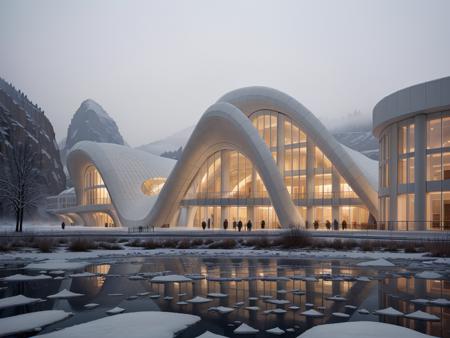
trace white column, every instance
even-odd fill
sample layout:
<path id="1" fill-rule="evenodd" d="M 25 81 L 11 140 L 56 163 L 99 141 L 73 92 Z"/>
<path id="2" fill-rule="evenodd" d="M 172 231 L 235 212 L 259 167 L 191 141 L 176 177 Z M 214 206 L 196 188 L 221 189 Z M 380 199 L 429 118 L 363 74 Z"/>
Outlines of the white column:
<path id="1" fill-rule="evenodd" d="M 389 186 L 390 204 L 389 219 L 390 223 L 387 230 L 398 230 L 397 215 L 397 191 L 398 161 L 398 130 L 397 123 L 395 123 L 390 127 L 389 134 L 389 150 L 390 154 L 389 165 Z"/>
<path id="2" fill-rule="evenodd" d="M 414 130 L 415 156 L 414 161 L 414 190 L 415 194 L 414 207 L 414 220 L 416 221 L 414 225 L 411 229 L 420 230 L 426 230 L 426 222 L 424 222 L 426 218 L 425 212 L 426 198 L 426 115 L 418 115 L 415 117 Z"/>
<path id="3" fill-rule="evenodd" d="M 221 153 L 221 198 L 227 198 L 230 190 L 230 184 L 229 180 L 230 176 L 230 150 L 222 150 Z M 225 205 L 224 206 L 222 202 L 221 213 L 220 227 L 223 227 L 223 223 L 225 219 L 228 219 L 229 225 L 230 226 L 232 222 L 230 222 L 229 215 L 229 206 Z"/>
<path id="4" fill-rule="evenodd" d="M 313 209 L 312 204 L 314 197 L 314 157 L 315 147 L 311 140 L 308 137 L 307 142 L 307 152 L 306 173 L 307 207 L 307 220 L 309 223 L 309 227 L 311 228 L 314 221 Z"/>

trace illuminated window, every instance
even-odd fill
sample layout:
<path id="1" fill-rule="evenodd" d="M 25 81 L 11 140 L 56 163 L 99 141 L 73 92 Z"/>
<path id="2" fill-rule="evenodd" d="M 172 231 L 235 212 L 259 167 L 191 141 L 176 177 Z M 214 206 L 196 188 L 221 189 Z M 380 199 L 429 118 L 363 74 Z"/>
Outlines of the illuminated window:
<path id="1" fill-rule="evenodd" d="M 151 178 L 146 180 L 142 185 L 141 189 L 144 194 L 149 196 L 153 196 L 159 193 L 165 184 L 166 178 L 158 177 L 156 178 Z"/>
<path id="2" fill-rule="evenodd" d="M 84 177 L 83 194 L 83 204 L 86 205 L 107 204 L 111 204 L 110 196 L 101 176 L 97 169 L 93 165 L 89 165 L 86 169 Z"/>

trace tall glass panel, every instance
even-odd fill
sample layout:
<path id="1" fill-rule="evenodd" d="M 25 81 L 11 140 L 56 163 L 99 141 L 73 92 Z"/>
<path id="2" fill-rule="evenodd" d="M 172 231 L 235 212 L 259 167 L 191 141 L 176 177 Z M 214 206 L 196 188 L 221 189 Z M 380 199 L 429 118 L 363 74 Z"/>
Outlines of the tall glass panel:
<path id="1" fill-rule="evenodd" d="M 427 137 L 427 147 L 428 149 L 435 148 L 440 148 L 441 146 L 441 118 L 437 118 L 437 119 L 428 120 Z"/>

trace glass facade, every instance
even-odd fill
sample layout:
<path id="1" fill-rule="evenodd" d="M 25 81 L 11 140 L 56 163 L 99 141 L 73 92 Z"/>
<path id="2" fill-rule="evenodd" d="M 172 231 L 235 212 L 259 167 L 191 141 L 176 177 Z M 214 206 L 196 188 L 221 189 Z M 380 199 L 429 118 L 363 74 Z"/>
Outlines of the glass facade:
<path id="1" fill-rule="evenodd" d="M 438 192 L 431 192 L 427 193 L 426 199 L 427 217 L 427 228 L 430 230 L 450 230 L 450 191 L 440 191 Z"/>
<path id="2" fill-rule="evenodd" d="M 423 229 L 438 230 L 448 230 L 450 221 L 450 112 L 438 112 L 408 119 L 395 123 L 385 129 L 380 135 L 379 180 L 379 199 L 380 223 L 384 225 L 390 224 L 392 229 L 405 230 Z M 397 137 L 397 143 L 395 148 L 390 143 L 396 131 Z M 416 193 L 425 187 L 425 195 L 418 199 Z M 397 171 L 397 181 L 391 176 L 390 167 Z M 415 177 L 416 165 L 419 173 L 423 172 L 423 177 Z M 392 199 L 397 202 L 389 204 Z M 415 216 L 415 212 L 422 213 Z M 418 141 L 415 140 L 418 133 Z M 415 142 L 421 142 L 420 146 Z"/>
<path id="3" fill-rule="evenodd" d="M 369 212 L 349 185 L 319 148 L 308 139 L 307 134 L 286 115 L 268 110 L 262 110 L 251 114 L 250 118 L 259 135 L 265 142 L 282 174 L 286 188 L 303 218 L 311 225 L 317 220 L 323 229 L 327 221 L 332 222 L 336 218 L 340 224 L 345 220 L 347 224 L 347 229 L 356 228 L 368 223 Z M 192 224 L 199 227 L 204 220 L 212 228 L 222 228 L 221 220 L 228 219 L 230 229 L 234 221 L 241 220 L 244 224 L 251 219 L 254 228 L 259 229 L 263 220 L 266 228 L 277 228 L 281 226 L 272 205 L 265 185 L 250 160 L 243 154 L 235 150 L 223 150 L 213 154 L 205 160 L 192 182 L 182 204 L 190 208 L 194 214 Z M 308 158 L 308 148 L 312 152 Z"/>
<path id="4" fill-rule="evenodd" d="M 111 204 L 111 202 L 109 194 L 101 176 L 97 169 L 92 165 L 91 165 L 86 168 L 84 176 L 83 195 L 83 205 Z"/>

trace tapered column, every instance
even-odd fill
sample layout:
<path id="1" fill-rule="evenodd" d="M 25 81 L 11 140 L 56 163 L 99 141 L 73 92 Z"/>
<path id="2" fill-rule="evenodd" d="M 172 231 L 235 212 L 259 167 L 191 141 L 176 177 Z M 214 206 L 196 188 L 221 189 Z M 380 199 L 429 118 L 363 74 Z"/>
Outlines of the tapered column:
<path id="1" fill-rule="evenodd" d="M 222 150 L 221 153 L 221 195 L 222 199 L 229 197 L 230 187 L 230 181 L 229 183 L 230 175 L 230 150 Z M 221 216 L 220 227 L 223 226 L 224 219 L 227 219 L 230 227 L 231 223 L 229 217 L 229 206 L 222 204 L 221 211 Z"/>
<path id="2" fill-rule="evenodd" d="M 280 171 L 282 177 L 284 177 L 284 165 L 285 161 L 284 150 L 285 146 L 284 133 L 284 125 L 285 119 L 284 115 L 280 114 L 278 114 L 277 121 L 277 164 Z"/>
<path id="3" fill-rule="evenodd" d="M 414 190 L 415 194 L 414 207 L 415 230 L 426 230 L 426 223 L 425 221 L 426 217 L 425 213 L 426 197 L 426 169 L 425 165 L 426 161 L 426 115 L 418 115 L 415 117 L 414 130 L 415 156 L 414 163 Z"/>
<path id="4" fill-rule="evenodd" d="M 314 197 L 314 157 L 315 147 L 311 140 L 308 137 L 307 142 L 307 150 L 306 173 L 306 178 L 307 200 L 307 219 L 311 228 L 314 221 L 313 214 L 312 204 Z"/>

